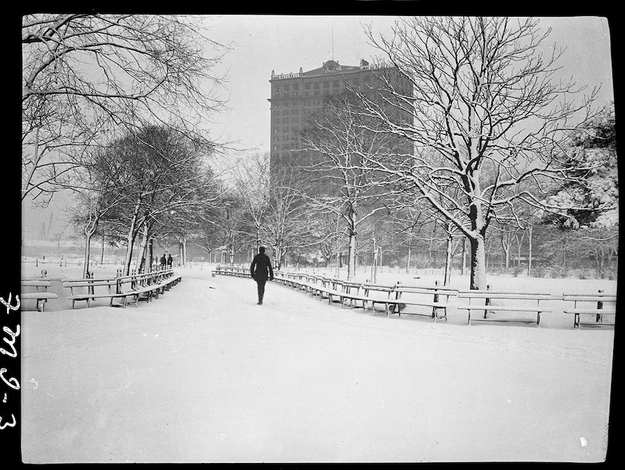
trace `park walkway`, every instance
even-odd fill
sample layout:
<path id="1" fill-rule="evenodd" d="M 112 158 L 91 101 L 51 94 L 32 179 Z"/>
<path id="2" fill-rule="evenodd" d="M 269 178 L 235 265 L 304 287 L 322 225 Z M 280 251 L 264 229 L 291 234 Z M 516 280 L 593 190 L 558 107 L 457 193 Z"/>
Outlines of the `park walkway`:
<path id="1" fill-rule="evenodd" d="M 264 306 L 256 305 L 255 283 L 250 279 L 211 277 L 208 271 L 182 271 L 183 281 L 156 301 L 122 309 L 108 307 L 42 312 L 23 312 L 22 341 L 23 456 L 25 462 L 334 462 L 509 460 L 555 460 L 596 461 L 603 458 L 606 447 L 613 331 L 574 331 L 521 328 L 470 328 L 458 325 L 389 319 L 330 305 L 288 288 L 268 282 Z"/>

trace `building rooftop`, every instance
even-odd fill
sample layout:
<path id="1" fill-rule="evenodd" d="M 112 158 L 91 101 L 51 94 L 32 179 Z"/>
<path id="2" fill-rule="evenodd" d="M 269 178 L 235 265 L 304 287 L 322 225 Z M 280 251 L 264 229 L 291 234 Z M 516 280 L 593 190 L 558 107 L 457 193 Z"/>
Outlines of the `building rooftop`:
<path id="1" fill-rule="evenodd" d="M 301 67 L 297 73 L 290 72 L 292 73 L 276 74 L 272 69 L 271 80 L 283 79 L 287 79 L 323 75 L 334 73 L 338 73 L 353 72 L 370 69 L 375 69 L 379 67 L 370 65 L 367 61 L 363 60 L 360 61 L 360 65 L 355 66 L 351 65 L 341 65 L 337 62 L 339 61 L 329 60 L 325 62 L 321 67 L 304 72 Z"/>

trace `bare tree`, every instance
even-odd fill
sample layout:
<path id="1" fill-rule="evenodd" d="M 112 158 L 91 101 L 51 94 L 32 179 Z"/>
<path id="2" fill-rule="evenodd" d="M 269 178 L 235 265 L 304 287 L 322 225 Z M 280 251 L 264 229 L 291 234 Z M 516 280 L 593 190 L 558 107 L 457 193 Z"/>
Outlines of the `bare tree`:
<path id="1" fill-rule="evenodd" d="M 389 37 L 376 38 L 369 29 L 369 38 L 412 83 L 412 93 L 404 93 L 390 81 L 385 85 L 388 95 L 383 104 L 413 112 L 414 122 L 403 123 L 389 118 L 383 107 L 365 98 L 367 113 L 385 124 L 386 131 L 413 141 L 416 149 L 415 155 L 370 154 L 366 160 L 367 166 L 385 174 L 391 184 L 404 187 L 425 201 L 444 218 L 452 222 L 470 242 L 471 264 L 470 288 L 486 288 L 485 239 L 490 223 L 501 213 L 509 214 L 520 203 L 544 207 L 543 186 L 546 181 L 566 181 L 570 176 L 562 164 L 562 148 L 571 128 L 589 120 L 594 93 L 577 104 L 566 99 L 581 91 L 571 82 L 563 83 L 554 81 L 560 51 L 545 58 L 539 48 L 550 32 L 540 32 L 536 19 L 416 17 L 399 20 Z M 458 189 L 451 196 L 445 188 L 451 187 Z"/>
<path id="2" fill-rule="evenodd" d="M 246 221 L 251 225 L 254 231 L 256 250 L 257 251 L 261 243 L 261 238 L 263 226 L 266 222 L 267 214 L 270 209 L 270 165 L 269 154 L 253 154 L 242 158 L 234 165 L 233 172 L 233 181 L 234 189 L 237 193 L 241 201 L 243 210 L 242 217 Z"/>
<path id="3" fill-rule="evenodd" d="M 152 126 L 137 133 L 132 133 L 112 144 L 105 152 L 101 152 L 98 165 L 99 171 L 93 187 L 99 188 L 106 182 L 107 194 L 114 195 L 115 204 L 110 207 L 107 214 L 107 221 L 110 230 L 116 229 L 125 233 L 127 250 L 124 262 L 124 273 L 129 273 L 136 238 L 142 233 L 141 248 L 137 265 L 142 270 L 151 254 L 147 255 L 154 236 L 172 229 L 172 223 L 179 219 L 171 217 L 177 213 L 181 215 L 193 213 L 192 209 L 207 203 L 198 197 L 204 187 L 212 183 L 205 170 L 205 156 L 212 150 L 199 145 L 185 136 L 170 129 Z"/>
<path id="4" fill-rule="evenodd" d="M 287 259 L 288 255 L 296 250 L 307 251 L 317 246 L 320 241 L 318 230 L 319 223 L 305 196 L 310 184 L 302 172 L 291 167 L 275 168 L 271 175 L 269 206 L 262 232 L 262 237 L 272 248 L 274 255 L 274 262 L 277 269 L 281 269 Z"/>
<path id="5" fill-rule="evenodd" d="M 207 121 L 210 114 L 222 107 L 223 103 L 216 90 L 223 79 L 212 72 L 227 48 L 202 36 L 195 19 L 169 16 L 75 14 L 38 14 L 23 16 L 22 29 L 23 74 L 22 79 L 22 163 L 23 167 L 22 200 L 28 195 L 46 205 L 56 190 L 73 186 L 72 171 L 81 167 L 88 150 L 94 146 L 105 145 L 119 134 L 154 124 L 173 127 L 197 140 L 210 140 L 202 123 Z M 210 48 L 212 57 L 205 57 Z"/>
<path id="6" fill-rule="evenodd" d="M 357 237 L 359 226 L 377 213 L 389 210 L 382 200 L 383 196 L 378 185 L 372 184 L 374 177 L 374 170 L 366 164 L 369 155 L 377 153 L 380 149 L 389 147 L 390 143 L 386 134 L 368 131 L 365 126 L 356 96 L 352 93 L 344 93 L 327 101 L 321 114 L 315 117 L 313 125 L 303 133 L 304 151 L 314 152 L 317 156 L 308 170 L 313 174 L 318 173 L 316 180 L 324 182 L 324 186 L 330 189 L 324 194 L 311 193 L 311 205 L 314 210 L 328 211 L 343 219 L 346 228 L 349 246 L 347 279 L 352 279 L 356 261 Z"/>
<path id="7" fill-rule="evenodd" d="M 89 273 L 91 241 L 93 236 L 100 230 L 103 222 L 124 203 L 124 191 L 120 191 L 118 173 L 112 170 L 110 156 L 106 149 L 95 149 L 85 161 L 81 172 L 77 174 L 71 189 L 79 201 L 77 205 L 69 209 L 72 223 L 79 228 L 85 238 L 83 257 L 83 277 L 88 277 Z"/>

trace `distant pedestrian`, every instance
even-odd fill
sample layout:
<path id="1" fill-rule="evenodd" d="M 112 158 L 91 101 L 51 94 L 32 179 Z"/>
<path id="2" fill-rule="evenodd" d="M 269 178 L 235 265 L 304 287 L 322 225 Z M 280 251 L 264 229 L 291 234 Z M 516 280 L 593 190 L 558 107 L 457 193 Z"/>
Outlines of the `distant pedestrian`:
<path id="1" fill-rule="evenodd" d="M 169 254 L 167 260 L 168 269 L 169 268 L 171 268 L 173 264 L 173 258 L 171 254 Z"/>
<path id="2" fill-rule="evenodd" d="M 257 282 L 258 304 L 262 306 L 265 289 L 265 285 L 268 279 L 273 281 L 274 277 L 274 274 L 270 259 L 265 253 L 265 247 L 259 247 L 259 253 L 254 258 L 250 267 L 250 271 L 251 277 Z"/>
<path id="3" fill-rule="evenodd" d="M 165 268 L 167 261 L 167 259 L 165 254 L 163 254 L 163 255 L 160 259 L 160 265 L 161 269 Z"/>

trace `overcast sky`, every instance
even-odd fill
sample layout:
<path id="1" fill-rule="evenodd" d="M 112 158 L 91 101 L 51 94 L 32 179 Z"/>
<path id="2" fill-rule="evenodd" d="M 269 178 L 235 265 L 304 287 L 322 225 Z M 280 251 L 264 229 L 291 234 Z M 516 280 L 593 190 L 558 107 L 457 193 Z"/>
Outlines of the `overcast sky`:
<path id="1" fill-rule="evenodd" d="M 270 121 L 270 81 L 272 69 L 276 74 L 300 71 L 300 67 L 305 71 L 320 67 L 324 62 L 333 58 L 343 65 L 358 65 L 361 59 L 371 61 L 381 53 L 370 44 L 363 30 L 363 24 L 371 25 L 376 36 L 387 34 L 397 18 L 388 16 L 212 16 L 207 18 L 207 36 L 216 41 L 232 45 L 232 49 L 223 60 L 222 69 L 228 71 L 228 84 L 229 110 L 217 116 L 213 136 L 218 139 L 239 141 L 243 148 L 257 148 L 260 153 L 269 152 Z M 541 18 L 541 27 L 552 27 L 552 33 L 544 45 L 551 47 L 554 43 L 567 49 L 562 61 L 562 77 L 569 79 L 572 75 L 577 83 L 592 86 L 603 83 L 601 101 L 612 101 L 612 89 L 608 25 L 605 19 L 594 17 L 578 18 Z"/>
<path id="2" fill-rule="evenodd" d="M 371 25 L 375 35 L 388 34 L 396 18 L 387 16 L 206 16 L 206 36 L 214 41 L 231 45 L 232 49 L 223 59 L 218 72 L 227 72 L 228 80 L 221 93 L 228 98 L 228 111 L 213 116 L 214 122 L 211 126 L 212 137 L 220 142 L 235 141 L 240 149 L 252 149 L 247 152 L 269 152 L 270 120 L 270 81 L 272 69 L 276 74 L 300 71 L 300 67 L 305 71 L 320 67 L 324 62 L 333 58 L 342 65 L 358 65 L 361 59 L 371 61 L 381 54 L 369 44 L 362 25 Z M 560 18 L 541 18 L 541 26 L 554 28 L 546 44 L 568 48 L 562 62 L 562 79 L 574 78 L 578 84 L 593 86 L 602 84 L 600 103 L 607 103 L 613 100 L 613 91 L 608 24 L 606 19 L 596 17 Z M 41 230 L 41 222 L 49 219 L 49 211 L 24 210 L 23 234 L 24 238 L 36 238 Z M 50 233 L 54 234 L 67 226 L 58 210 L 67 204 L 66 200 L 57 197 L 50 205 L 56 212 Z"/>

